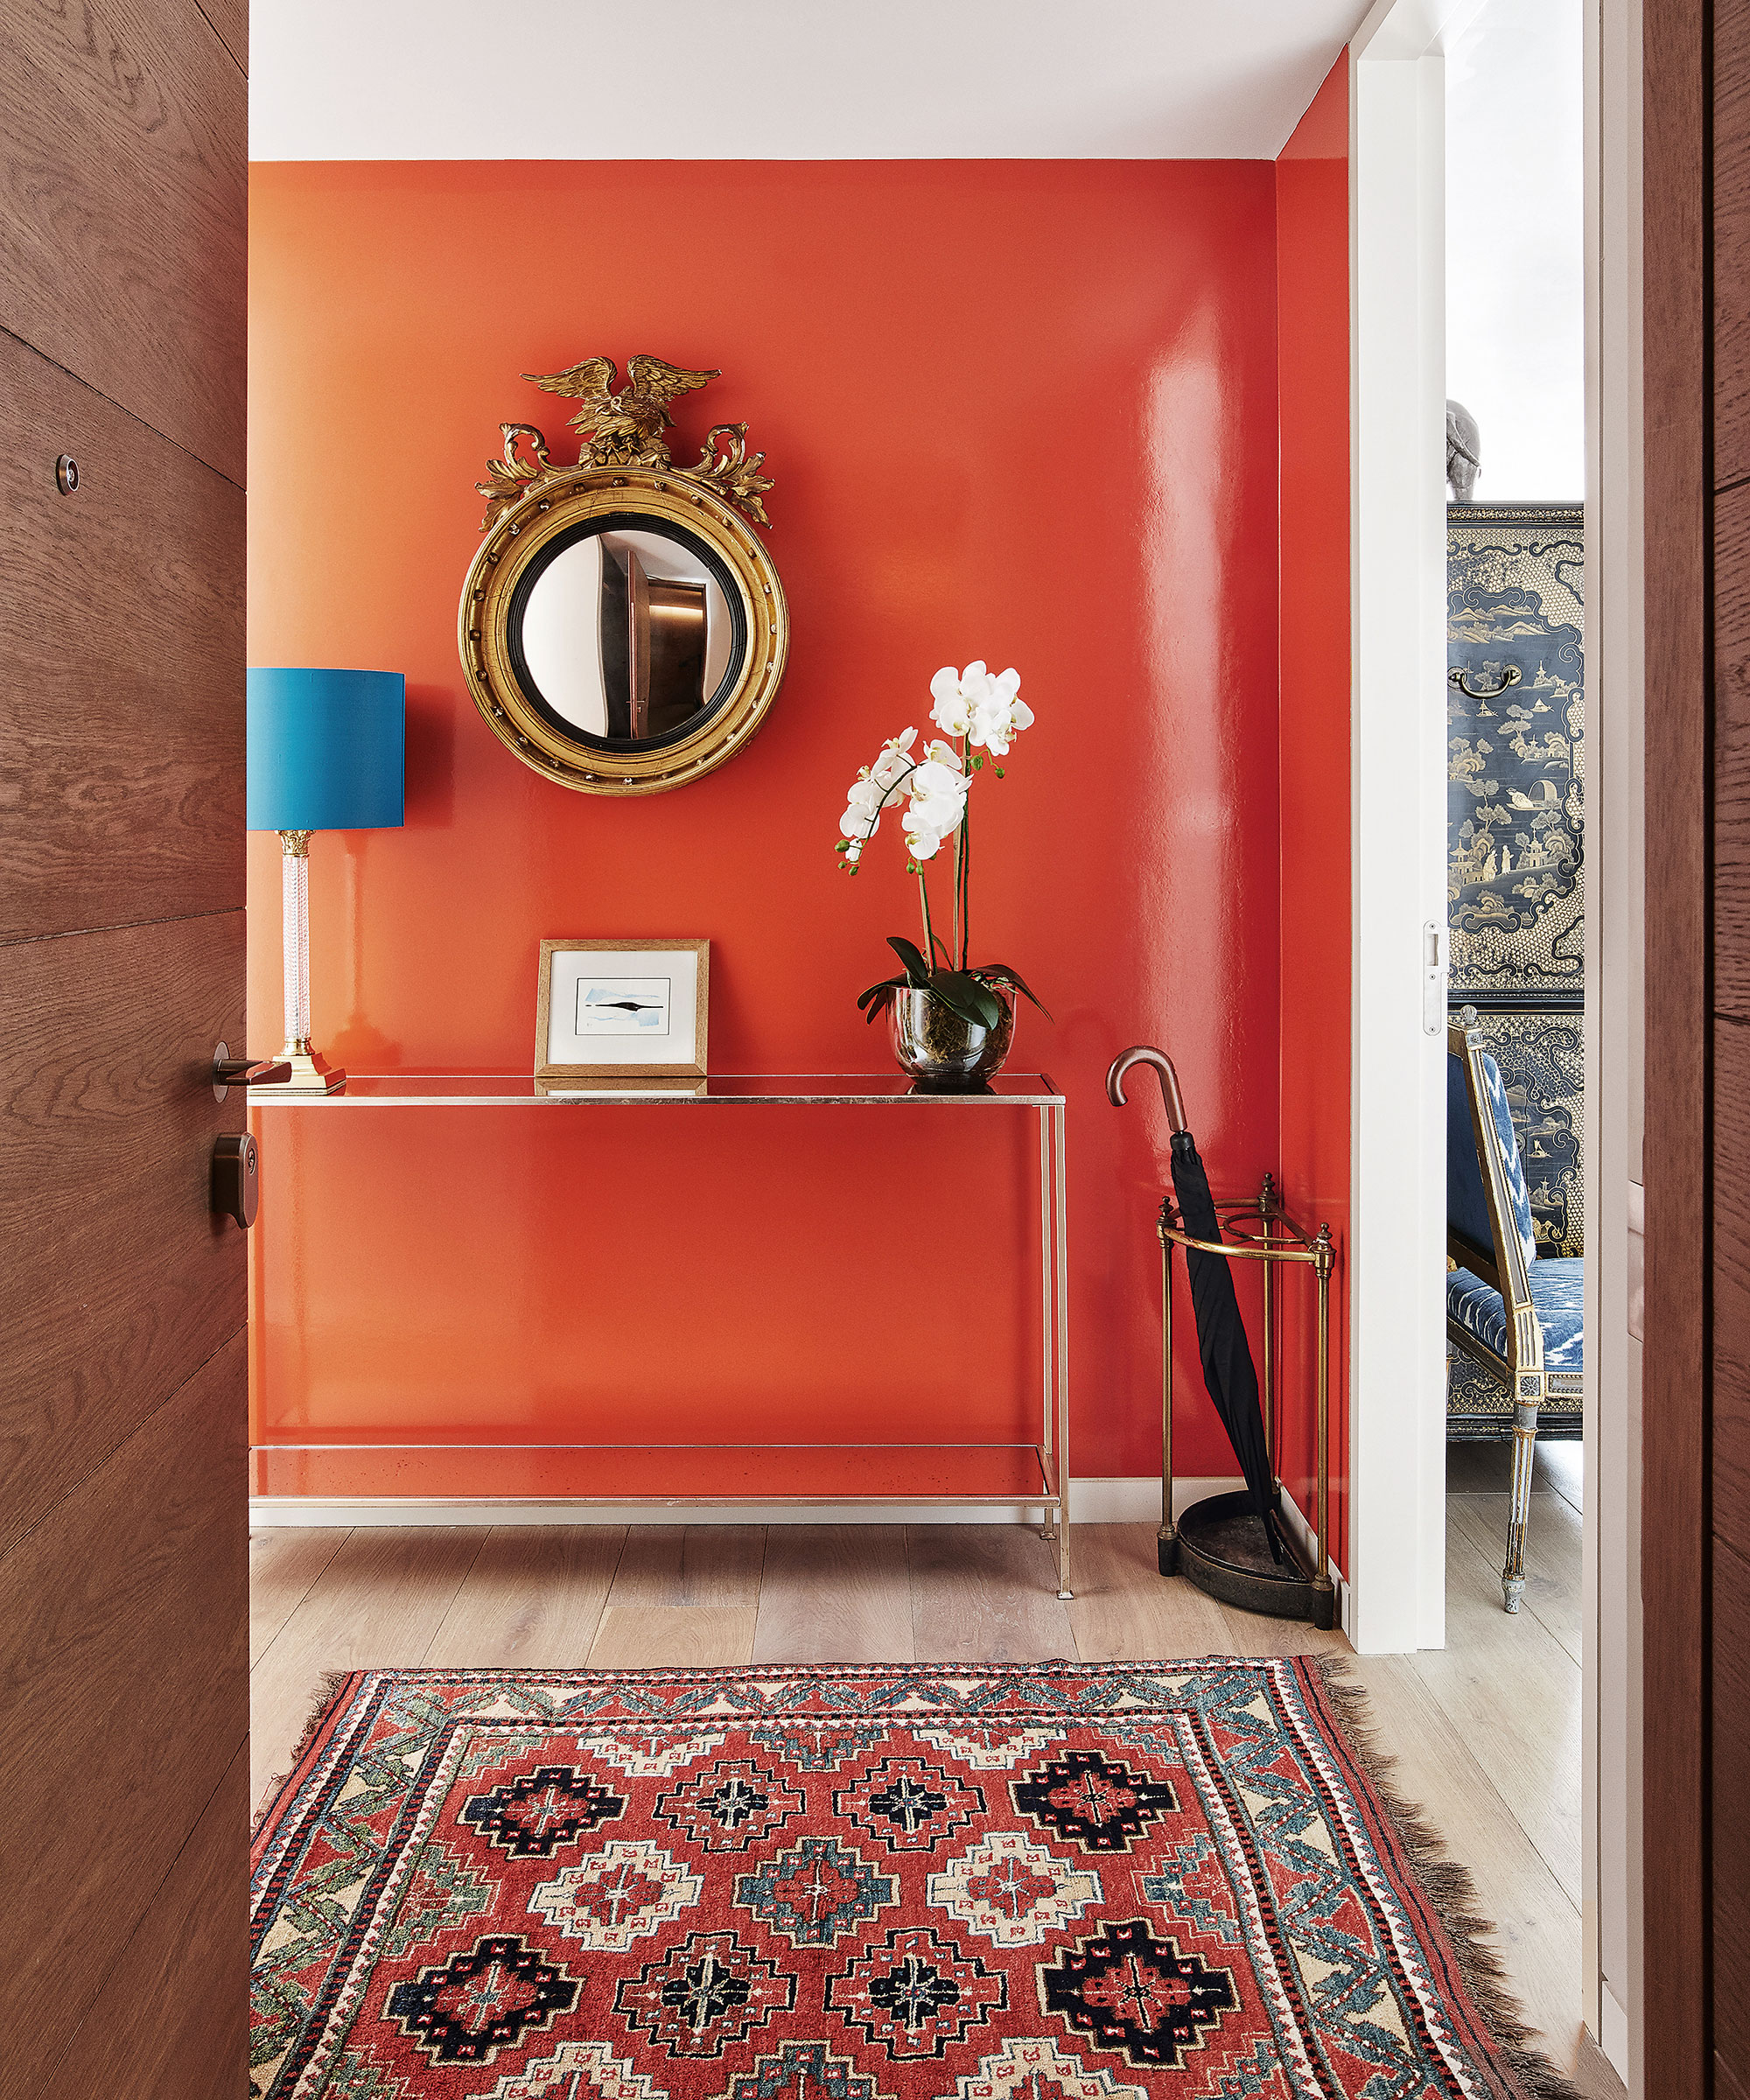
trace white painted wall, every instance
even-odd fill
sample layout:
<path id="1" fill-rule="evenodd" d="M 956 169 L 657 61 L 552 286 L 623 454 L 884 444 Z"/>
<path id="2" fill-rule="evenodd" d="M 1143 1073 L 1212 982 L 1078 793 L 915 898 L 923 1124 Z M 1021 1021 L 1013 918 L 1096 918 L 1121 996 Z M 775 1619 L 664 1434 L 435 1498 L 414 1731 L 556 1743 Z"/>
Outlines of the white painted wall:
<path id="1" fill-rule="evenodd" d="M 1475 493 L 1478 501 L 1578 500 L 1586 489 L 1585 313 L 1585 0 L 1484 0 L 1446 44 L 1447 391 L 1477 417 L 1482 434 L 1482 472 Z"/>

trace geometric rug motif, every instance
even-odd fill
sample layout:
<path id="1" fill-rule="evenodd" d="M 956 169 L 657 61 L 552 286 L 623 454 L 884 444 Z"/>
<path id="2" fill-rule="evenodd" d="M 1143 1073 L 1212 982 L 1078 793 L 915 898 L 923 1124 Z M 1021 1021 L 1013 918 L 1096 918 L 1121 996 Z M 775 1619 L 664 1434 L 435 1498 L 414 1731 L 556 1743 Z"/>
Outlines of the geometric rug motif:
<path id="1" fill-rule="evenodd" d="M 1304 1661 L 1212 1657 L 1158 1663 L 619 1671 L 360 1671 L 340 1680 L 258 1828 L 252 1853 L 252 2093 L 260 2100 L 1528 2100 L 1564 2089 L 1524 2048 L 1484 1951 L 1446 1924 L 1429 1889 L 1461 1911 L 1464 1877 L 1429 1860 L 1338 1715 L 1346 1695 Z"/>

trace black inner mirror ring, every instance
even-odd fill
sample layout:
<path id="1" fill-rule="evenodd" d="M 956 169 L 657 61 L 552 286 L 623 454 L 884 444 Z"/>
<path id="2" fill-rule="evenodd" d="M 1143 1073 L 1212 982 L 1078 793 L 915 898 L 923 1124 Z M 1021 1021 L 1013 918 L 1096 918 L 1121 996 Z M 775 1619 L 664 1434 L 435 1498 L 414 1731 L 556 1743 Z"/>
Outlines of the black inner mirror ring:
<path id="1" fill-rule="evenodd" d="M 747 651 L 746 618 L 740 592 L 730 570 L 709 542 L 666 517 L 634 509 L 598 514 L 557 533 L 538 550 L 517 580 L 507 614 L 506 641 L 511 670 L 527 703 L 561 736 L 575 746 L 605 752 L 658 750 L 692 736 L 723 705 L 740 678 Z M 648 533 L 683 547 L 702 564 L 719 587 L 730 613 L 732 630 L 728 662 L 716 690 L 700 710 L 684 722 L 662 734 L 638 739 L 599 737 L 580 728 L 550 707 L 530 671 L 523 648 L 523 621 L 533 591 L 554 559 L 578 542 L 612 532 Z"/>

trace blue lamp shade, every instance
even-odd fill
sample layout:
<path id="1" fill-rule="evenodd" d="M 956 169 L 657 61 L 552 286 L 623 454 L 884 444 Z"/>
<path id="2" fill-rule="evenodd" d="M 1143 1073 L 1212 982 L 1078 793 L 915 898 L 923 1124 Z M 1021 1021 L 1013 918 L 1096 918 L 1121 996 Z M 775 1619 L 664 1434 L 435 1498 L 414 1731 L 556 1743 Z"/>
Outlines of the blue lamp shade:
<path id="1" fill-rule="evenodd" d="M 327 830 L 399 827 L 403 823 L 405 681 L 402 673 L 354 669 L 252 668 L 247 673 L 247 827 L 262 830 Z"/>

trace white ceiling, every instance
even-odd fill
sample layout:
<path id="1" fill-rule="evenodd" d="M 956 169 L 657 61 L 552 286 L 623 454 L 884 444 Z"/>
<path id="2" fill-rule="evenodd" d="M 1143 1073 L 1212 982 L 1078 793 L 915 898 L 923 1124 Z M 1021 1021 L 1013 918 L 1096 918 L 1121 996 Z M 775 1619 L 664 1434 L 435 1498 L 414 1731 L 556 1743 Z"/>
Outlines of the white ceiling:
<path id="1" fill-rule="evenodd" d="M 1274 158 L 1366 9 L 1366 0 L 255 0 L 250 11 L 250 154 L 259 159 L 1098 158 Z"/>

